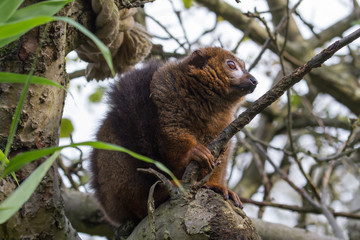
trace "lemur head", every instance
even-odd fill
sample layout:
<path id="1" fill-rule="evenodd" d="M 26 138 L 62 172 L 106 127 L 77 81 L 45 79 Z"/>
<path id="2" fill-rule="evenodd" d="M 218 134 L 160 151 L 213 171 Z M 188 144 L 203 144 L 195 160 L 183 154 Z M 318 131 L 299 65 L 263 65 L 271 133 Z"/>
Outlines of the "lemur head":
<path id="1" fill-rule="evenodd" d="M 220 48 L 212 47 L 207 47 L 195 51 L 188 57 L 187 62 L 189 66 L 190 75 L 196 77 L 196 79 L 216 93 L 221 95 L 226 98 L 230 98 L 233 100 L 240 99 L 244 96 L 254 91 L 258 82 L 255 77 L 248 73 L 242 60 L 238 59 L 234 54 L 229 51 Z"/>

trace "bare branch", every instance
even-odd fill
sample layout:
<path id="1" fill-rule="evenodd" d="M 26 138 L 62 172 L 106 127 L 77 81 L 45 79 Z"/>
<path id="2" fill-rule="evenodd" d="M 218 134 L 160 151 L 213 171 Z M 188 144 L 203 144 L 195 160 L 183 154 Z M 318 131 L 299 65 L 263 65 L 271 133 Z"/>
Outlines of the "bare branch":
<path id="1" fill-rule="evenodd" d="M 220 151 L 230 139 L 233 136 L 252 120 L 255 116 L 283 95 L 285 91 L 304 78 L 303 77 L 313 69 L 319 67 L 337 51 L 351 42 L 360 37 L 360 28 L 358 30 L 331 45 L 302 66 L 293 71 L 290 75 L 285 76 L 271 89 L 256 101 L 245 111 L 227 127 L 218 136 L 215 140 L 210 143 L 208 147 L 212 152 L 214 156 L 219 156 Z"/>

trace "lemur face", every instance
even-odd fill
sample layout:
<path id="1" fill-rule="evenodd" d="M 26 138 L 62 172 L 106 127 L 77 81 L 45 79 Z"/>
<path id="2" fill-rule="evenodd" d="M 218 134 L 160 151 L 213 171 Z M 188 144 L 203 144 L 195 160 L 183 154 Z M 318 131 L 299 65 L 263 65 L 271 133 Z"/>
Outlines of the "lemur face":
<path id="1" fill-rule="evenodd" d="M 225 59 L 225 64 L 228 71 L 227 72 L 229 79 L 231 88 L 235 90 L 239 90 L 246 94 L 253 92 L 258 82 L 257 81 L 253 76 L 246 71 L 244 62 L 242 60 L 236 59 L 227 59 L 226 61 Z"/>

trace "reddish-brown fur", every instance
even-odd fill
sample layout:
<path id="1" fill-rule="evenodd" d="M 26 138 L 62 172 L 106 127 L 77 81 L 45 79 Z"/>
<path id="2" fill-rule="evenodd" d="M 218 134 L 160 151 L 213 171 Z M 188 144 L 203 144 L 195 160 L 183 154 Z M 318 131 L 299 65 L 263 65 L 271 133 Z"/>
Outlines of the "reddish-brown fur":
<path id="1" fill-rule="evenodd" d="M 253 91 L 257 82 L 251 75 L 246 72 L 243 62 L 227 51 L 219 48 L 205 48 L 196 51 L 189 56 L 177 62 L 169 62 L 162 66 L 153 61 L 142 69 L 133 71 L 121 77 L 110 94 L 111 109 L 104 121 L 97 135 L 98 140 L 116 144 L 124 147 L 162 162 L 174 173 L 177 178 L 181 178 L 186 167 L 192 159 L 200 163 L 203 177 L 213 166 L 214 160 L 210 152 L 206 147 L 233 119 L 233 110 L 245 95 Z M 112 151 L 94 150 L 91 159 L 91 170 L 93 174 L 92 185 L 95 190 L 95 194 L 102 206 L 108 218 L 115 226 L 129 220 L 137 222 L 147 215 L 146 202 L 150 186 L 155 182 L 155 178 L 135 170 L 151 166 L 126 154 Z M 225 180 L 226 174 L 227 150 L 221 157 L 221 163 L 216 169 L 206 186 L 222 194 L 226 198 L 230 197 L 236 205 L 240 205 L 239 197 L 232 192 L 227 190 Z M 162 189 L 156 189 L 154 202 L 158 205 L 167 199 L 167 193 Z M 229 61 L 237 65 L 237 70 L 231 69 Z"/>

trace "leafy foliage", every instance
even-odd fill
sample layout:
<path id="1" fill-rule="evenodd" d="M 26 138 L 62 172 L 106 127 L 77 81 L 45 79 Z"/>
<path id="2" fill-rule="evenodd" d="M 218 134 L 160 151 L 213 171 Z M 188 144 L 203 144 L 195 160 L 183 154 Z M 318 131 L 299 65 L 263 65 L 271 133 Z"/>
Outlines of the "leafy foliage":
<path id="1" fill-rule="evenodd" d="M 74 131 L 74 127 L 70 119 L 64 118 L 63 118 L 61 122 L 61 126 L 60 135 L 61 138 L 65 138 L 70 137 L 73 131 Z"/>

